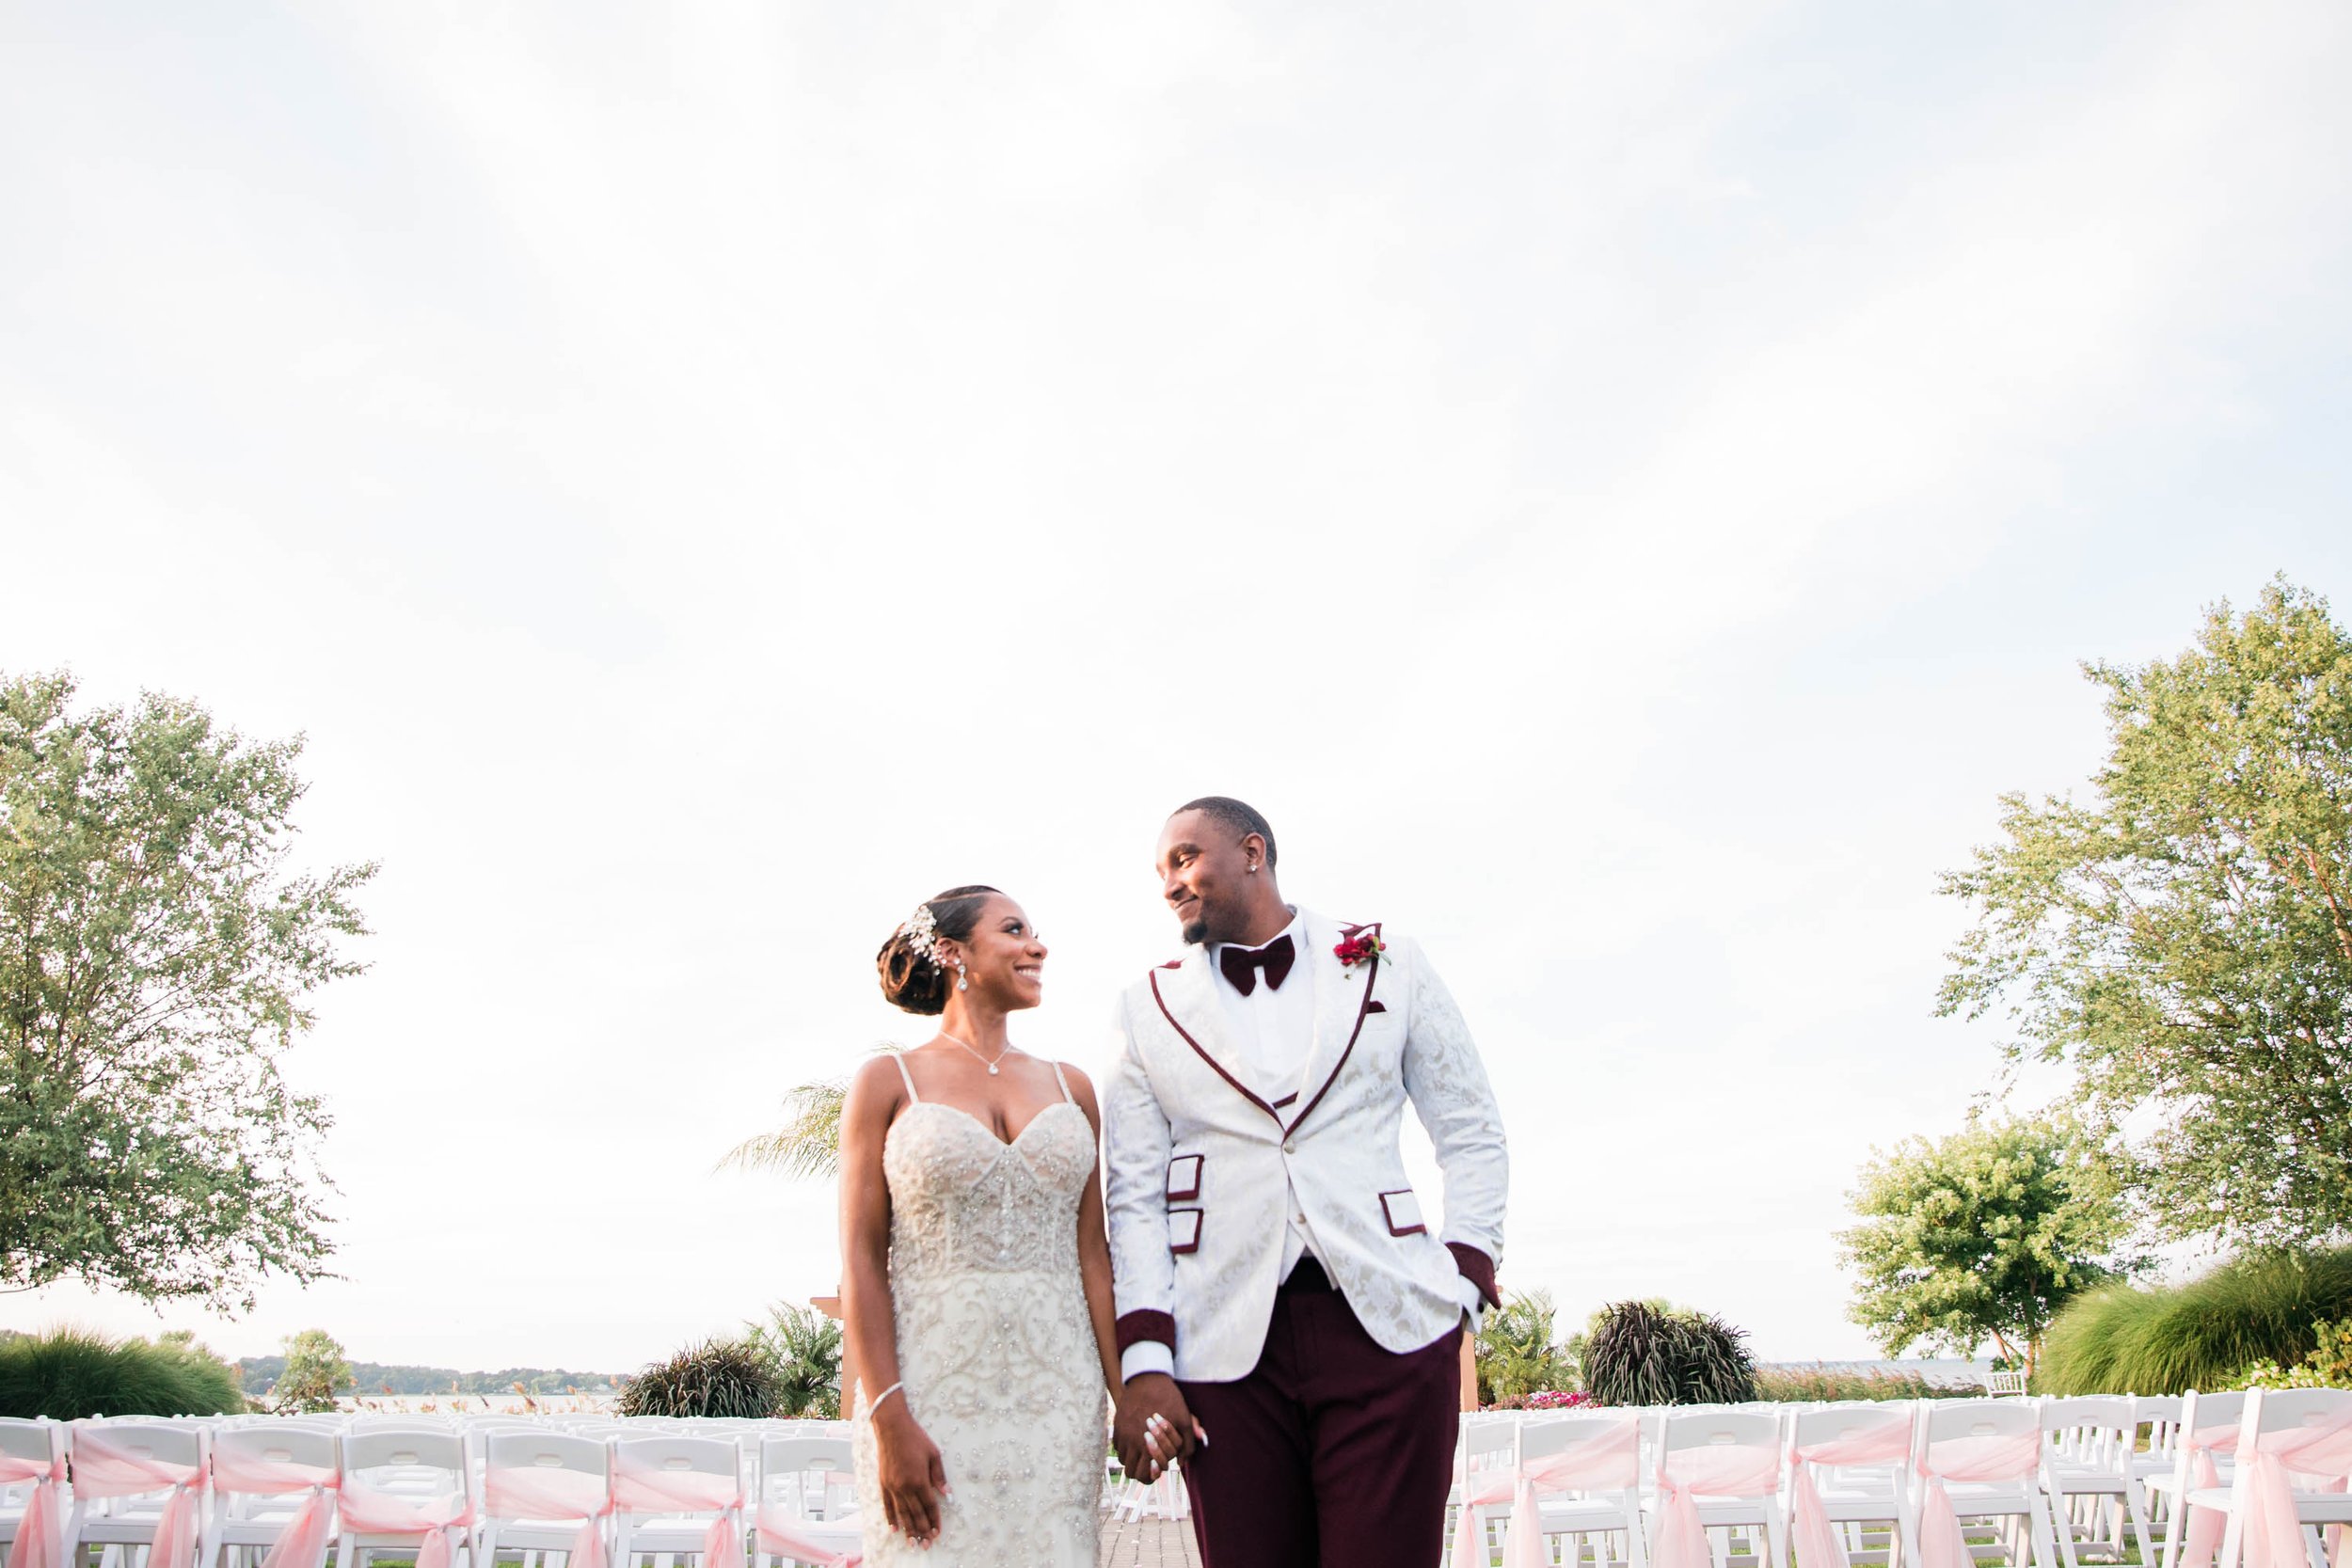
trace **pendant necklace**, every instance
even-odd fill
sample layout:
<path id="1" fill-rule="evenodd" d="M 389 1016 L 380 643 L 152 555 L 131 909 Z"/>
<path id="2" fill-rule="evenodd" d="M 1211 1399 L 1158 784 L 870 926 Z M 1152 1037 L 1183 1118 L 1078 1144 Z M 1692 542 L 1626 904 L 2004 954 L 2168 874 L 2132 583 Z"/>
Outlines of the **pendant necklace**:
<path id="1" fill-rule="evenodd" d="M 1008 1054 L 1017 1049 L 1009 1042 L 993 1060 L 980 1054 L 973 1046 L 943 1029 L 939 1032 L 943 1037 L 960 1046 L 986 1066 L 989 1074 L 993 1076 L 999 1075 L 998 1063 Z"/>

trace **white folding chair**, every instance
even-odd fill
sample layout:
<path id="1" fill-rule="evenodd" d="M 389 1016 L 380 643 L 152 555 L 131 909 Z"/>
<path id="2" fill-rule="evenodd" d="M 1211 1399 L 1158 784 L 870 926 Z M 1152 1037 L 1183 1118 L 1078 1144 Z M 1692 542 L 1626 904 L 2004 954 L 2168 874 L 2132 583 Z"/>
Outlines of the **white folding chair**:
<path id="1" fill-rule="evenodd" d="M 1728 1568 L 1732 1557 L 1730 1531 L 1740 1528 L 1750 1536 L 1750 1549 L 1741 1556 L 1757 1558 L 1766 1568 L 1788 1562 L 1787 1521 L 1779 1501 L 1783 1484 L 1784 1446 L 1780 1415 L 1757 1411 L 1677 1409 L 1665 1414 L 1658 1447 L 1651 1551 L 1663 1568 L 1670 1568 L 1685 1553 L 1684 1530 L 1694 1528 L 1705 1533 L 1715 1568 Z M 1752 1537 L 1762 1530 L 1761 1551 Z"/>
<path id="2" fill-rule="evenodd" d="M 1800 1410 L 1792 1418 L 1788 1471 L 1792 1542 L 1800 1568 L 1844 1568 L 1876 1551 L 1867 1545 L 1863 1527 L 1878 1523 L 1887 1527 L 1890 1560 L 1898 1554 L 1900 1544 L 1916 1540 L 1910 1480 L 1919 1401 L 1833 1404 Z M 1811 1562 L 1817 1544 L 1803 1527 L 1813 1502 L 1819 1503 L 1836 1561 Z"/>
<path id="3" fill-rule="evenodd" d="M 2298 1558 L 2316 1568 L 2328 1568 L 2320 1528 L 2352 1525 L 2352 1495 L 2345 1487 L 2352 1475 L 2352 1390 L 2305 1389 L 2272 1391 L 2254 1389 L 2246 1394 L 2233 1476 L 2229 1486 L 2189 1491 L 2190 1508 L 2218 1508 L 2226 1514 L 2217 1568 L 2300 1568 Z M 2268 1531 L 2266 1502 L 2277 1505 L 2278 1533 Z M 2317 1487 L 2295 1484 L 2298 1478 L 2322 1483 Z"/>
<path id="4" fill-rule="evenodd" d="M 2155 1478 L 2171 1476 L 2184 1401 L 2179 1396 L 2133 1396 L 2135 1429 L 2146 1429 L 2144 1447 L 2136 1436 L 2130 1463 L 2133 1474 L 2139 1479 L 2153 1527 L 2161 1527 L 2168 1523 L 2166 1500 L 2160 1490 L 2151 1484 Z M 2146 1568 L 2155 1568 L 2152 1558 Z"/>
<path id="5" fill-rule="evenodd" d="M 1917 1536 L 1906 1543 L 1908 1562 L 1918 1562 L 1918 1544 L 1932 1530 L 1956 1528 L 1952 1520 L 2022 1521 L 2035 1568 L 2058 1568 L 2041 1470 L 2042 1425 L 2037 1401 L 2004 1397 L 1997 1400 L 1929 1402 L 1919 1425 L 1919 1448 L 1914 1465 L 1920 1479 L 1915 1505 Z M 2012 1528 L 2001 1555 L 2015 1561 L 2020 1533 Z M 1939 1513 L 1937 1495 L 1940 1489 L 1949 1513 Z"/>
<path id="6" fill-rule="evenodd" d="M 825 1562 L 858 1548 L 862 1528 L 851 1485 L 853 1464 L 851 1443 L 846 1435 L 790 1435 L 766 1437 L 758 1447 L 757 1513 L 754 1536 L 755 1568 L 773 1568 L 777 1562 Z"/>
<path id="7" fill-rule="evenodd" d="M 550 1552 L 571 1555 L 585 1549 L 595 1536 L 609 1538 L 612 1509 L 610 1452 L 606 1443 L 548 1432 L 493 1431 L 483 1439 L 482 1521 L 478 1538 L 478 1568 L 490 1568 L 502 1553 L 522 1560 Z"/>
<path id="8" fill-rule="evenodd" d="M 203 1506 L 203 1479 L 208 1468 L 210 1432 L 201 1425 L 165 1420 L 119 1418 L 75 1422 L 68 1440 L 73 1466 L 72 1504 L 67 1528 L 67 1558 L 96 1545 L 102 1568 L 128 1568 L 134 1548 L 152 1548 L 167 1515 L 190 1497 L 196 1519 L 192 1539 L 195 1564 L 211 1562 L 212 1510 Z M 101 1481 L 101 1470 L 117 1470 L 124 1465 L 151 1467 L 158 1484 L 142 1487 L 128 1481 Z M 187 1562 L 159 1562 L 151 1549 L 148 1568 L 190 1568 Z"/>
<path id="9" fill-rule="evenodd" d="M 52 1560 L 30 1564 L 28 1568 L 65 1568 L 67 1533 L 70 1515 L 62 1481 L 67 1446 L 67 1428 L 49 1419 L 0 1418 L 0 1560 L 8 1556 L 28 1514 L 37 1505 L 46 1515 L 56 1547 Z"/>
<path id="10" fill-rule="evenodd" d="M 2134 1400 L 2123 1395 L 2051 1399 L 2042 1402 L 2043 1483 L 2052 1509 L 2059 1554 L 2065 1568 L 2078 1568 L 2081 1548 L 2094 1548 L 2120 1564 L 2127 1552 L 2122 1526 L 2126 1518 L 2142 1564 L 2152 1563 L 2153 1528 L 2142 1479 L 2136 1465 L 2137 1420 Z"/>
<path id="11" fill-rule="evenodd" d="M 315 1554 L 286 1568 L 324 1568 L 326 1548 L 333 1536 L 333 1493 L 339 1477 L 338 1438 L 313 1426 L 244 1425 L 219 1430 L 213 1434 L 211 1461 L 215 1522 L 207 1562 L 229 1568 L 254 1568 L 263 1548 L 274 1547 L 301 1516 L 314 1493 L 319 1498 Z"/>
<path id="12" fill-rule="evenodd" d="M 632 1568 L 637 1556 L 702 1556 L 705 1568 L 740 1568 L 744 1549 L 742 1455 L 736 1437 L 661 1434 L 613 1438 L 611 1443 L 615 1503 L 615 1568 Z M 726 1526 L 724 1548 L 713 1525 Z"/>
<path id="13" fill-rule="evenodd" d="M 2193 1391 L 2184 1397 L 2174 1444 L 2172 1473 L 2144 1479 L 2144 1487 L 2167 1505 L 2162 1568 L 2179 1568 L 2193 1528 L 2200 1536 L 2198 1556 L 2209 1556 L 2219 1543 L 2221 1526 L 2217 1513 L 2201 1525 L 2185 1500 L 2192 1491 L 2225 1487 L 2232 1479 L 2246 1400 L 2245 1392 L 2204 1394 Z"/>
<path id="14" fill-rule="evenodd" d="M 1581 1563 L 1589 1546 L 1594 1568 L 1645 1568 L 1648 1559 L 1642 1507 L 1642 1457 L 1638 1417 L 1621 1413 L 1527 1417 L 1519 1425 L 1518 1470 L 1534 1483 L 1538 1525 L 1543 1537 L 1566 1536 L 1565 1561 Z"/>
<path id="15" fill-rule="evenodd" d="M 1459 1423 L 1455 1469 L 1448 1504 L 1454 1516 L 1449 1525 L 1448 1541 L 1461 1542 L 1466 1526 L 1474 1547 L 1456 1547 L 1454 1558 L 1475 1554 L 1475 1568 L 1486 1568 L 1489 1553 L 1496 1548 L 1496 1527 L 1507 1514 L 1510 1506 L 1508 1481 L 1516 1470 L 1520 1418 L 1516 1412 L 1466 1417 Z M 1469 1500 L 1475 1495 L 1490 1499 L 1481 1503 Z"/>
<path id="16" fill-rule="evenodd" d="M 437 1533 L 451 1545 L 462 1544 L 472 1560 L 480 1513 L 467 1445 L 459 1432 L 440 1425 L 373 1426 L 351 1432 L 341 1440 L 342 1493 L 335 1568 L 366 1568 L 376 1555 L 418 1559 L 428 1537 Z"/>

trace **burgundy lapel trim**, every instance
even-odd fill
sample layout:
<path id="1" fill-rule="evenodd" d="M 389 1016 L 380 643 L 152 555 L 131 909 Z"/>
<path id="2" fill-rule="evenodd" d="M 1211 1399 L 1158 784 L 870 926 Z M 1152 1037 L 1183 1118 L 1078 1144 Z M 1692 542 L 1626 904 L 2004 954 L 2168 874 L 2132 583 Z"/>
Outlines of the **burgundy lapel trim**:
<path id="1" fill-rule="evenodd" d="M 1282 1119 L 1279 1114 L 1261 1097 L 1238 1080 L 1209 1053 L 1177 1020 L 1166 1002 L 1155 971 L 1148 976 L 1155 1002 L 1170 1025 L 1195 1053 L 1234 1089 L 1273 1118 L 1279 1127 Z"/>
<path id="2" fill-rule="evenodd" d="M 1373 987 L 1383 957 L 1376 951 L 1366 961 L 1367 973 L 1358 1012 L 1346 1045 L 1323 1084 L 1284 1130 L 1286 1137 L 1294 1133 L 1326 1096 L 1349 1059 L 1370 1008 Z M 1380 932 L 1380 923 L 1375 922 L 1369 925 L 1343 927 L 1343 940 L 1351 940 L 1360 933 L 1370 931 L 1376 939 Z"/>

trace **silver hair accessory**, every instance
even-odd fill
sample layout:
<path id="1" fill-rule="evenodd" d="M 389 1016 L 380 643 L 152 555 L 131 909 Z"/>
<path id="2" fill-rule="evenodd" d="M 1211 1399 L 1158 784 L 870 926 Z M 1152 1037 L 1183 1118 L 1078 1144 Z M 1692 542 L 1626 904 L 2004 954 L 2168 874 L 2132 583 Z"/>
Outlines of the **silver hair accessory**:
<path id="1" fill-rule="evenodd" d="M 917 911 L 898 927 L 912 951 L 930 962 L 937 963 L 937 928 L 935 915 L 927 902 L 918 906 Z"/>

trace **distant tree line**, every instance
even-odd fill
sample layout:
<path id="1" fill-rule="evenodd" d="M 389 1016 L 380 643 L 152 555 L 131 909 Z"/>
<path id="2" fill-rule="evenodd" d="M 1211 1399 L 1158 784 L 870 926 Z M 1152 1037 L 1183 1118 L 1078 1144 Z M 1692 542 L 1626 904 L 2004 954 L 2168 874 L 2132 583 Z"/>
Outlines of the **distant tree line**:
<path id="1" fill-rule="evenodd" d="M 466 1372 L 445 1368 L 352 1361 L 350 1384 L 336 1392 L 365 1396 L 388 1392 L 398 1395 L 462 1394 L 494 1396 L 514 1394 L 517 1383 L 528 1394 L 557 1395 L 576 1389 L 584 1393 L 617 1393 L 625 1378 L 617 1374 L 528 1368 Z M 236 1363 L 246 1393 L 269 1393 L 285 1370 L 285 1355 L 244 1357 Z"/>

